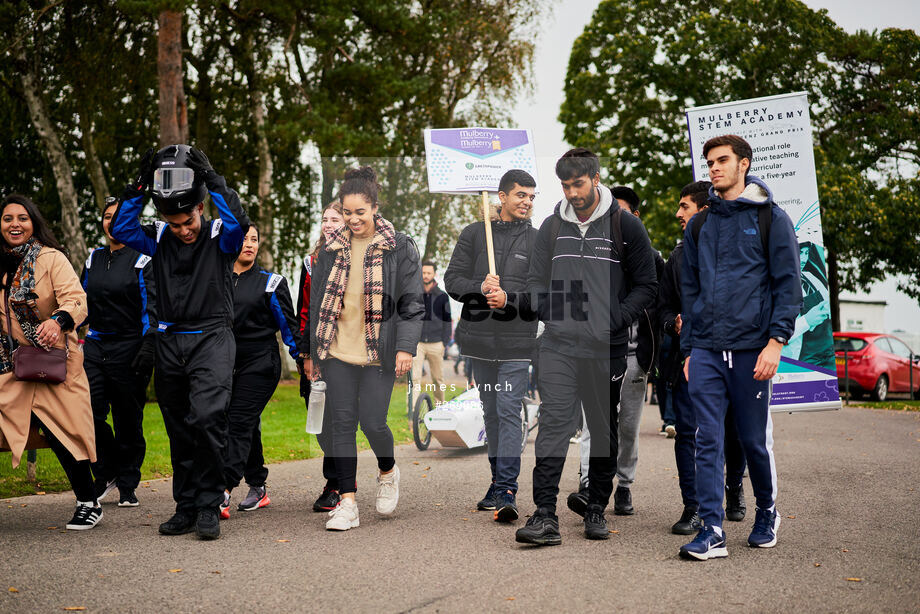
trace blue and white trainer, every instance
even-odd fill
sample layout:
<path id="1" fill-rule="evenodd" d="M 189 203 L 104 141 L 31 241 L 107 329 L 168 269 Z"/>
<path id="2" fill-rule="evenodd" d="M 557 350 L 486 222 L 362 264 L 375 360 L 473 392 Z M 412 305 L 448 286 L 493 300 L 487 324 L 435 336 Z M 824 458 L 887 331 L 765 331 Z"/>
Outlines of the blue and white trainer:
<path id="1" fill-rule="evenodd" d="M 777 542 L 777 531 L 781 521 L 781 518 L 775 509 L 772 511 L 756 508 L 755 520 L 753 528 L 748 540 L 750 547 L 769 548 L 774 547 Z"/>
<path id="2" fill-rule="evenodd" d="M 706 560 L 714 558 L 722 558 L 728 556 L 725 532 L 720 537 L 712 527 L 704 526 L 693 540 L 689 543 L 681 547 L 679 553 L 682 558 L 693 560 Z"/>

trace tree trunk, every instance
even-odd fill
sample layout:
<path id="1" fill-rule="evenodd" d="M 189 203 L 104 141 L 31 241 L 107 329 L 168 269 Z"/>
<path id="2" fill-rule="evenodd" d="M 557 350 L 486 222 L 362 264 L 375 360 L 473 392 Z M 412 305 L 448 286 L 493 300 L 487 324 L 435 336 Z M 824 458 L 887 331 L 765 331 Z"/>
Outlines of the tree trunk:
<path id="1" fill-rule="evenodd" d="M 838 274 L 838 268 L 836 252 L 828 247 L 826 247 L 826 254 L 827 258 L 829 291 L 832 326 L 833 331 L 841 331 L 839 291 L 840 293 Z"/>
<path id="2" fill-rule="evenodd" d="M 257 205 L 260 240 L 261 245 L 259 254 L 260 264 L 265 268 L 270 270 L 274 268 L 273 253 L 273 206 L 270 200 L 272 189 L 273 162 L 266 131 L 265 120 L 264 93 L 261 89 L 256 68 L 256 62 L 253 36 L 251 29 L 245 36 L 244 52 L 246 56 L 244 61 L 249 92 L 249 103 L 251 118 L 256 139 L 256 146 L 258 158 Z"/>
<path id="3" fill-rule="evenodd" d="M 41 95 L 40 88 L 33 64 L 27 58 L 24 48 L 21 44 L 15 53 L 19 65 L 21 81 L 31 120 L 44 146 L 45 152 L 52 167 L 61 204 L 61 242 L 69 252 L 69 258 L 75 269 L 79 271 L 87 253 L 87 245 L 80 225 L 78 199 L 73 181 L 72 169 Z"/>
<path id="4" fill-rule="evenodd" d="M 104 174 L 104 170 L 95 147 L 93 133 L 93 124 L 88 112 L 81 108 L 80 117 L 80 127 L 82 135 L 82 141 L 86 162 L 87 171 L 94 190 L 96 204 L 100 211 L 104 210 L 106 196 L 111 195 Z"/>
<path id="5" fill-rule="evenodd" d="M 165 10 L 160 13 L 158 21 L 158 60 L 157 64 L 159 87 L 160 141 L 161 148 L 168 145 L 188 142 L 187 101 L 183 84 L 182 51 L 182 12 Z"/>

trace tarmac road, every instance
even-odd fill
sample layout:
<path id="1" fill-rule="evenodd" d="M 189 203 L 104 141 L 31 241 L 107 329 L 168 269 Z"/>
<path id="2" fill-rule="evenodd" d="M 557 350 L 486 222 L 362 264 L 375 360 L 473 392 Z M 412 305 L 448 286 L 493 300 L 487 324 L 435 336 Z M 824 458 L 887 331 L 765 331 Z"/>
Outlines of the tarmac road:
<path id="1" fill-rule="evenodd" d="M 399 612 L 700 611 L 918 612 L 920 600 L 920 414 L 849 408 L 841 411 L 774 416 L 779 487 L 778 508 L 783 518 L 776 549 L 755 550 L 745 546 L 753 518 L 753 497 L 746 479 L 749 514 L 743 523 L 727 523 L 729 558 L 706 562 L 681 561 L 676 553 L 687 538 L 668 533 L 681 510 L 671 441 L 657 435 L 657 407 L 650 406 L 643 417 L 638 474 L 632 493 L 637 514 L 631 517 L 606 516 L 613 533 L 607 542 L 589 542 L 583 538 L 580 519 L 565 508 L 564 495 L 577 486 L 576 446 L 571 446 L 559 500 L 562 546 L 538 549 L 514 543 L 514 527 L 496 524 L 488 512 L 473 512 L 488 483 L 487 461 L 483 452 L 401 447 L 396 451 L 402 474 L 401 501 L 393 518 L 378 518 L 373 505 L 374 457 L 363 452 L 359 464 L 360 527 L 345 533 L 324 532 L 325 516 L 309 509 L 322 484 L 319 459 L 270 466 L 270 507 L 253 512 L 234 512 L 218 542 L 200 542 L 192 535 L 164 538 L 155 529 L 173 510 L 169 480 L 153 481 L 139 490 L 140 508 L 118 508 L 113 500 L 104 504 L 105 518 L 93 531 L 63 531 L 72 511 L 72 493 L 0 501 L 0 612 L 57 612 L 80 605 L 90 612 L 350 611 Z M 519 502 L 522 514 L 531 513 L 532 440 L 525 453 Z"/>

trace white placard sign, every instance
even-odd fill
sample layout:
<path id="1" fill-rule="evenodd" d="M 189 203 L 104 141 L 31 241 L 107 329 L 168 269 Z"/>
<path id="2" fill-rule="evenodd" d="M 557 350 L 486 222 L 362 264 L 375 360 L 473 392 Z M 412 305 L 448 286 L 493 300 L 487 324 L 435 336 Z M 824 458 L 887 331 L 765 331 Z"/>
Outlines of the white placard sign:
<path id="1" fill-rule="evenodd" d="M 429 191 L 433 193 L 446 193 L 461 194 L 498 191 L 499 180 L 504 173 L 512 169 L 520 169 L 529 173 L 536 179 L 536 158 L 531 131 L 526 129 L 504 129 L 480 127 L 432 129 L 424 130 Z"/>
<path id="2" fill-rule="evenodd" d="M 686 112 L 694 176 L 696 180 L 709 180 L 708 166 L 702 152 L 704 142 L 715 136 L 734 134 L 744 138 L 754 150 L 750 173 L 762 179 L 772 192 L 775 201 L 792 219 L 799 243 L 804 304 L 790 342 L 783 350 L 780 367 L 774 379 L 771 406 L 772 411 L 796 411 L 840 408 L 840 402 L 830 315 L 829 289 L 815 169 L 809 108 L 806 92 L 800 92 L 769 97 L 723 103 L 690 109 Z"/>

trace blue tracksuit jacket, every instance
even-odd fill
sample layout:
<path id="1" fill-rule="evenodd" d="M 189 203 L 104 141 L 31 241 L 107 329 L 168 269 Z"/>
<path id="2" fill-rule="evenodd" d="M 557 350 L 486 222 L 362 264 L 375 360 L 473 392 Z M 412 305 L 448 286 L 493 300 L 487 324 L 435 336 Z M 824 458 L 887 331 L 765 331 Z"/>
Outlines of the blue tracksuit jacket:
<path id="1" fill-rule="evenodd" d="M 771 336 L 791 337 L 802 303 L 798 244 L 791 218 L 773 202 L 772 193 L 759 178 L 748 175 L 744 192 L 734 201 L 722 200 L 711 187 L 709 199 L 710 213 L 700 229 L 698 246 L 692 235 L 692 223 L 687 224 L 684 240 L 684 255 L 681 274 L 682 312 L 681 351 L 687 356 L 694 347 L 715 351 L 763 349 Z M 757 207 L 771 207 L 772 215 L 768 247 L 769 254 L 764 255 L 758 220 Z"/>

